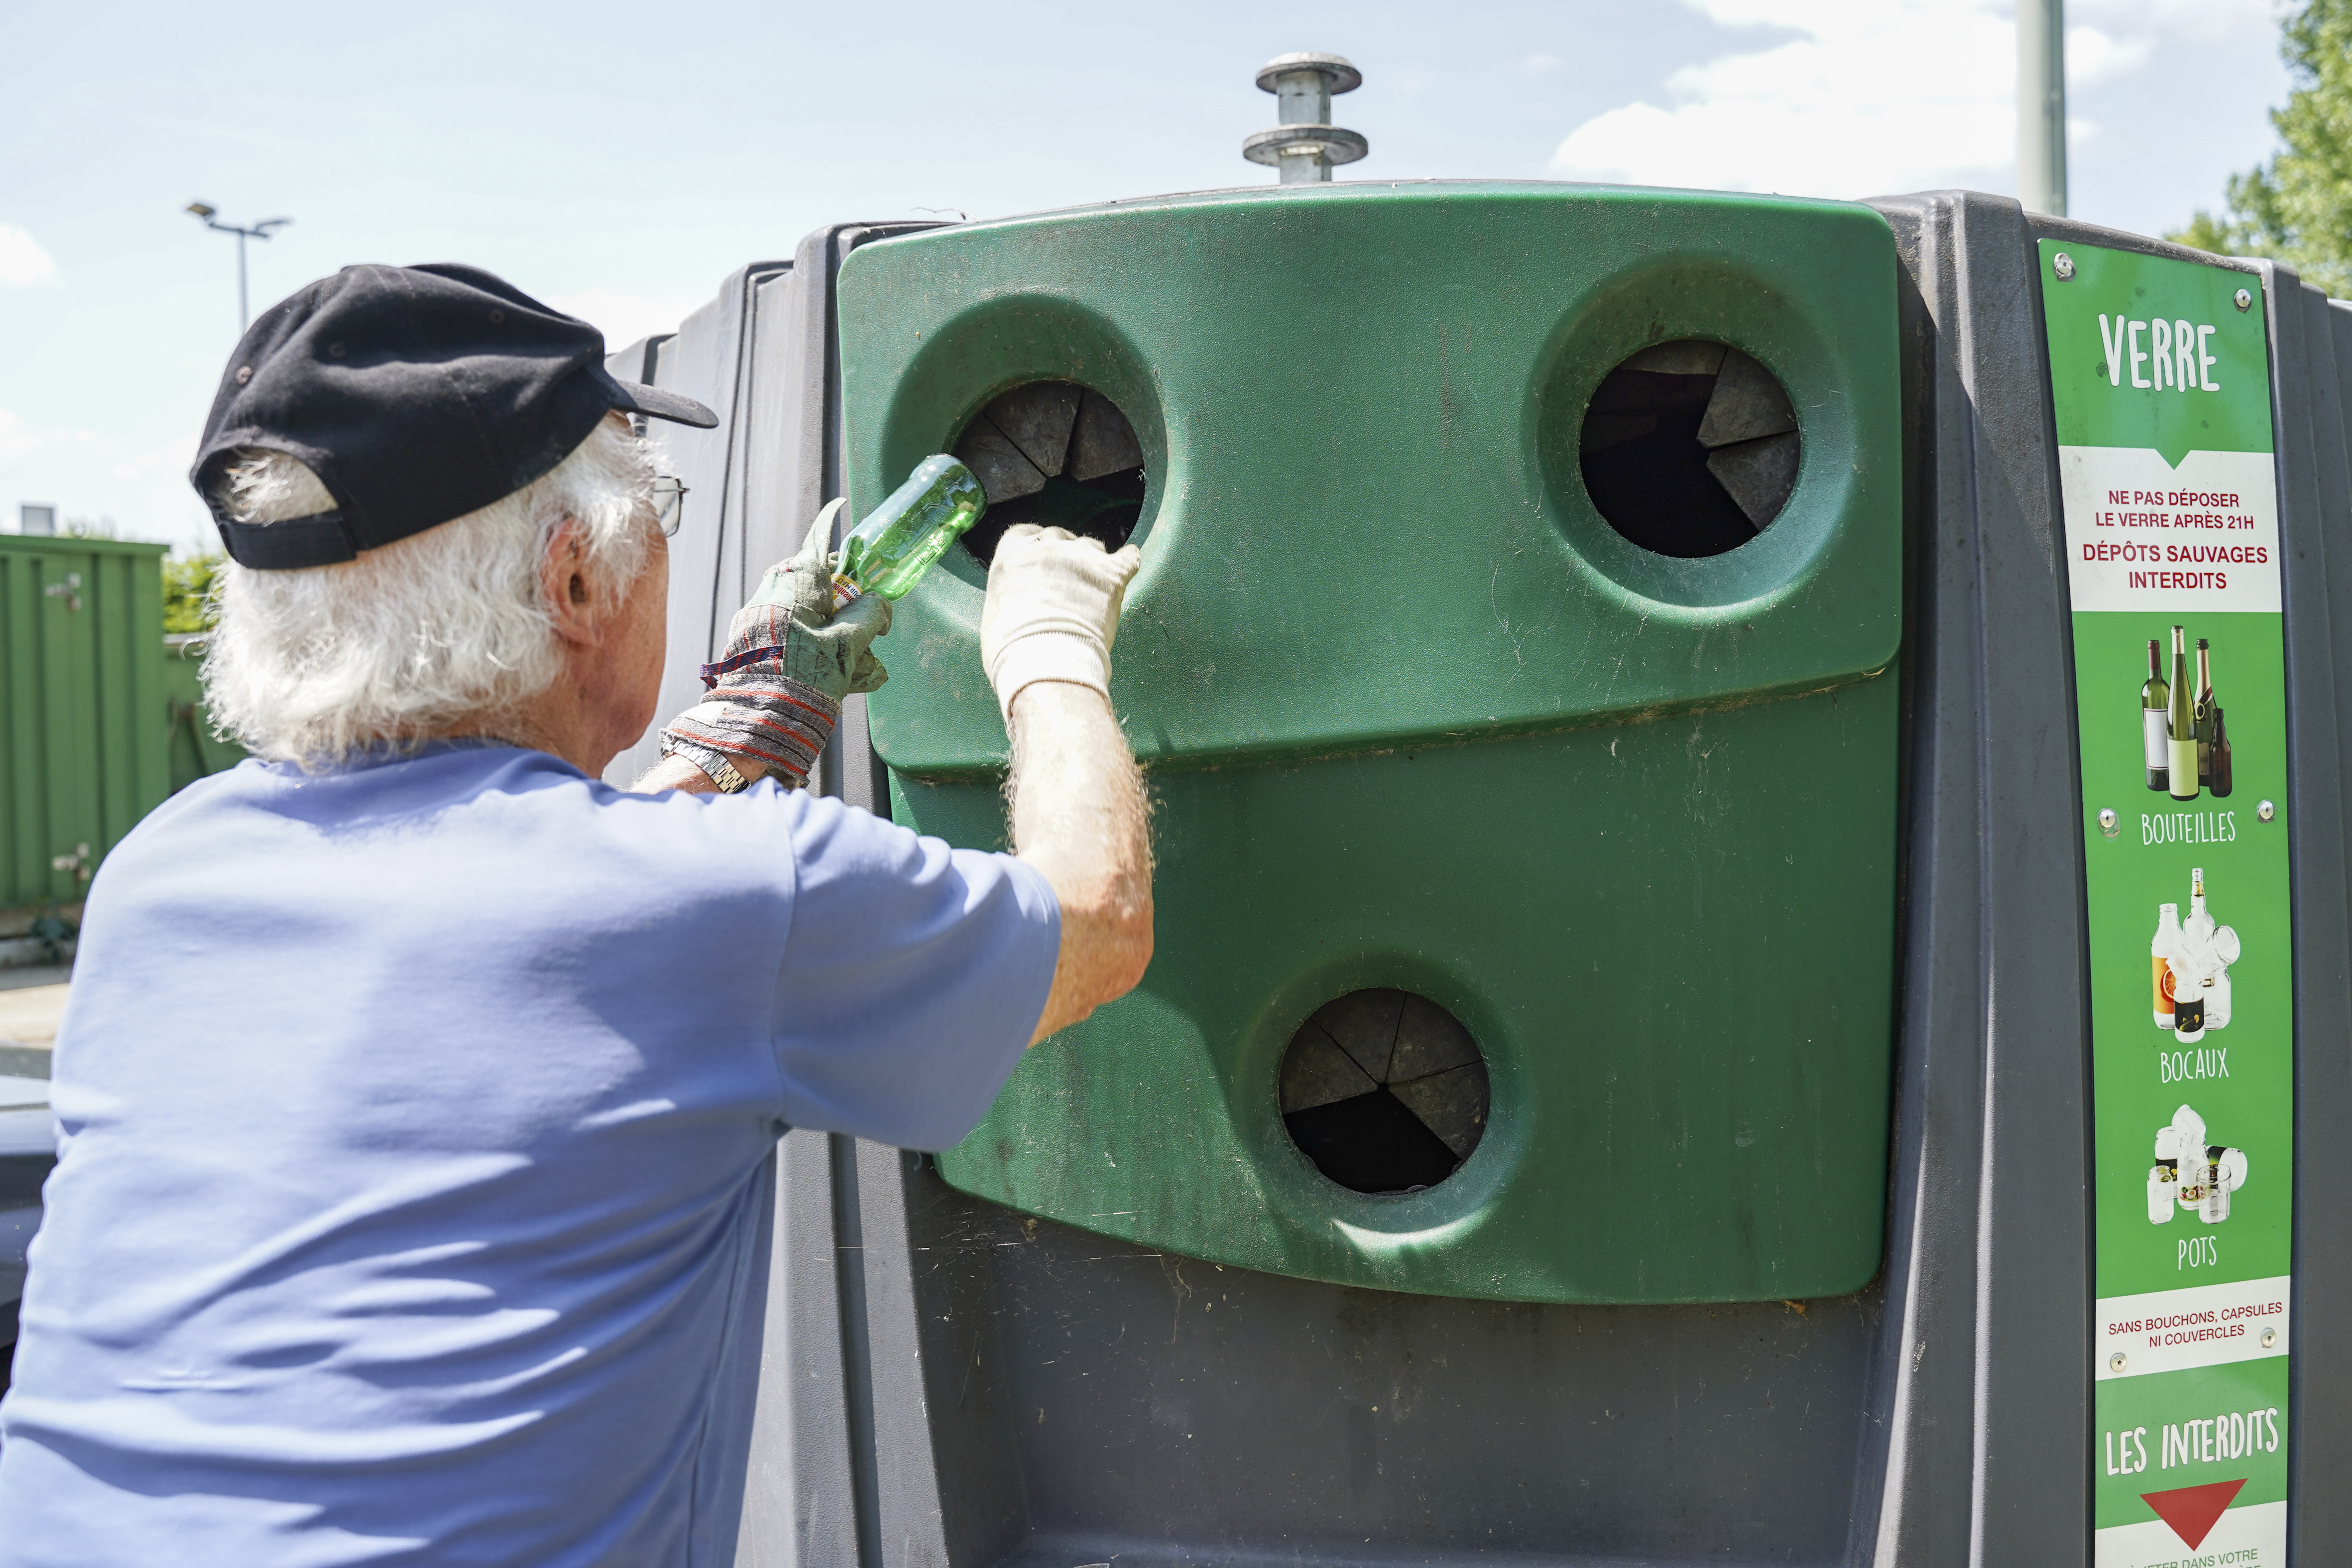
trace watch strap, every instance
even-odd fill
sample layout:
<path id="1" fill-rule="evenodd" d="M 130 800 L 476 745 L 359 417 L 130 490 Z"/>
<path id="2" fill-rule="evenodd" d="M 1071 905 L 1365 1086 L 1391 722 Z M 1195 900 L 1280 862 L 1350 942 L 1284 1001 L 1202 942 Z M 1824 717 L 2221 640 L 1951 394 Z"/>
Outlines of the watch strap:
<path id="1" fill-rule="evenodd" d="M 749 787 L 749 783 L 725 753 L 690 740 L 683 739 L 665 731 L 661 739 L 664 755 L 680 755 L 692 763 L 712 780 L 720 794 L 740 793 Z"/>

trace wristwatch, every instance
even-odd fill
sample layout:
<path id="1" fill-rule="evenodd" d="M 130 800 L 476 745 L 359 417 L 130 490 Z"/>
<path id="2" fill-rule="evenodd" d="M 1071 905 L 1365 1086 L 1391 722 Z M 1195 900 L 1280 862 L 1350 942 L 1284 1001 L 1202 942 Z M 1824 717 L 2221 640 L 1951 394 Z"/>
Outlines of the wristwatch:
<path id="1" fill-rule="evenodd" d="M 663 753 L 682 755 L 700 768 L 715 784 L 719 792 L 725 794 L 740 793 L 749 787 L 749 783 L 724 752 L 689 742 L 677 739 L 665 732 L 662 738 Z"/>

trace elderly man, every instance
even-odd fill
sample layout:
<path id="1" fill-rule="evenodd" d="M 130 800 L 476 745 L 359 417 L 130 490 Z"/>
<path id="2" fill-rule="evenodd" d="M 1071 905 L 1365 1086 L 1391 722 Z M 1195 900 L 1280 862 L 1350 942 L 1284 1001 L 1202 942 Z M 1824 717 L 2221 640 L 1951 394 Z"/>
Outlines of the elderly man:
<path id="1" fill-rule="evenodd" d="M 261 757 L 173 797 L 115 849 L 93 886 L 54 1083 L 64 1142 L 32 1258 L 14 1388 L 0 1409 L 0 1564 L 729 1563 L 747 1452 L 771 1149 L 788 1126 L 938 1149 L 972 1129 L 1027 1046 L 1133 986 L 1150 955 L 1149 859 L 1139 778 L 1105 694 L 1110 639 L 1135 557 L 1053 531 L 1009 530 L 990 574 L 982 653 L 1012 733 L 1011 856 L 954 849 L 835 802 L 792 792 L 849 690 L 878 686 L 887 602 L 859 598 L 835 617 L 823 528 L 738 617 L 712 697 L 665 730 L 667 760 L 628 793 L 597 777 L 655 717 L 676 487 L 660 482 L 629 416 L 713 424 L 698 404 L 607 375 L 599 334 L 476 269 L 357 267 L 304 289 L 257 321 L 229 365 L 194 471 L 232 554 L 206 677 L 215 714 Z"/>

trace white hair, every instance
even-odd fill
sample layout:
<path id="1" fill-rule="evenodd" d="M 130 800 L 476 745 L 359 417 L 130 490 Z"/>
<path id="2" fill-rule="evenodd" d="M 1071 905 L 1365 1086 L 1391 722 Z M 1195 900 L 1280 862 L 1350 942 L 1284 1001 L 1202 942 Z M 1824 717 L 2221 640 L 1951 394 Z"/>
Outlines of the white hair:
<path id="1" fill-rule="evenodd" d="M 497 734 L 560 676 L 562 658 L 541 585 L 542 559 L 560 527 L 576 521 L 587 557 L 614 595 L 633 583 L 646 565 L 653 463 L 645 443 L 617 420 L 607 417 L 551 472 L 492 505 L 340 563 L 291 570 L 256 570 L 226 563 L 213 587 L 217 622 L 202 674 L 214 722 L 261 757 L 320 768 L 372 745 L 413 743 L 437 733 Z M 284 453 L 249 448 L 227 469 L 215 499 L 234 520 L 266 524 L 331 510 L 335 501 L 309 467 Z"/>

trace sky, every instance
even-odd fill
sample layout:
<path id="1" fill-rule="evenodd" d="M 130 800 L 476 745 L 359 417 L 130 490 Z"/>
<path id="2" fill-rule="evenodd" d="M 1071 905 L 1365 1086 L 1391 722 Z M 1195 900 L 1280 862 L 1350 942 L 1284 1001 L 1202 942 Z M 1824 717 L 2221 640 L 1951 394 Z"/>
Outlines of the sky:
<path id="1" fill-rule="evenodd" d="M 1238 149 L 1276 114 L 1252 78 L 1276 54 L 1305 48 L 1347 55 L 1365 78 L 1334 110 L 1372 149 L 1342 177 L 1600 180 L 1850 198 L 1949 185 L 2012 192 L 2014 38 L 2010 0 L 1593 0 L 1138 5 L 696 3 L 344 5 L 0 1 L 0 531 L 26 501 L 185 549 L 210 543 L 210 526 L 184 474 L 237 329 L 235 242 L 184 211 L 199 199 L 235 223 L 286 216 L 293 224 L 248 251 L 254 309 L 352 262 L 470 261 L 600 326 L 614 347 L 674 325 L 743 263 L 791 256 L 799 236 L 831 220 L 1019 214 L 1117 197 L 1270 182 Z M 2286 97 L 2274 0 L 2074 0 L 2067 9 L 2072 213 L 2143 234 L 2178 226 L 2276 148 L 2267 112 Z"/>

